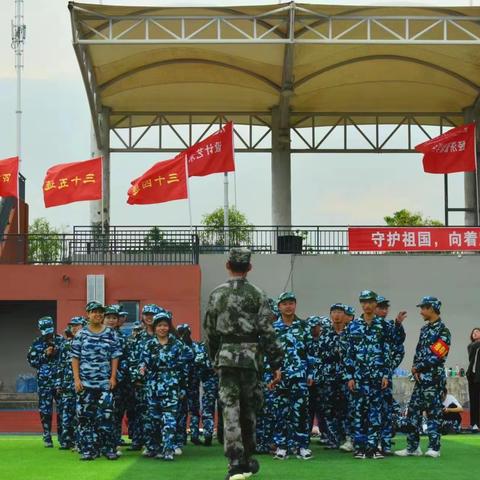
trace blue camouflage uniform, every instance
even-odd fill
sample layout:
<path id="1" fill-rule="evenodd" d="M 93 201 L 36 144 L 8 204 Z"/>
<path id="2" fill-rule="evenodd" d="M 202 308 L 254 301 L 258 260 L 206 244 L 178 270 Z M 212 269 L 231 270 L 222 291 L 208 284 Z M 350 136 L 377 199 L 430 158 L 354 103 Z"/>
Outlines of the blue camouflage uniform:
<path id="1" fill-rule="evenodd" d="M 404 344 L 406 336 L 403 325 L 392 319 L 388 319 L 384 318 L 386 328 L 389 333 L 390 349 L 390 375 L 388 379 L 388 386 L 382 392 L 382 412 L 381 447 L 383 452 L 387 454 L 391 452 L 392 440 L 394 433 L 394 404 L 392 375 L 396 368 L 398 368 L 403 359 L 405 352 Z M 377 305 L 380 306 L 383 304 L 389 307 L 389 301 L 384 297 L 379 295 L 377 298 Z"/>
<path id="2" fill-rule="evenodd" d="M 202 386 L 201 407 L 201 418 L 203 429 L 203 433 L 205 445 L 209 446 L 213 437 L 214 429 L 216 403 L 218 398 L 218 389 L 219 381 L 218 376 L 214 369 L 208 354 L 206 346 L 204 342 L 196 342 L 196 349 L 194 362 L 199 375 L 200 381 Z"/>
<path id="3" fill-rule="evenodd" d="M 351 380 L 355 380 L 355 389 L 353 393 L 354 403 L 354 446 L 357 454 L 374 455 L 377 450 L 381 428 L 382 388 L 382 380 L 390 377 L 389 335 L 384 322 L 380 317 L 374 316 L 370 324 L 365 321 L 363 314 L 350 322 L 346 328 L 346 353 L 344 363 L 344 379 L 347 383 Z M 377 296 L 374 292 L 367 290 L 360 293 L 360 301 L 376 301 Z"/>
<path id="4" fill-rule="evenodd" d="M 46 447 L 52 447 L 51 427 L 52 425 L 53 403 L 55 401 L 57 408 L 57 425 L 61 432 L 59 417 L 60 409 L 60 398 L 55 387 L 55 379 L 57 378 L 59 365 L 60 353 L 64 341 L 63 337 L 54 333 L 54 323 L 52 317 L 43 317 L 38 320 L 38 325 L 41 335 L 34 340 L 28 352 L 27 359 L 32 368 L 37 370 L 38 395 L 39 399 L 39 411 L 43 432 L 43 439 Z M 52 355 L 47 355 L 46 351 L 48 347 L 54 347 Z"/>
<path id="5" fill-rule="evenodd" d="M 173 335 L 169 334 L 167 343 L 162 345 L 155 336 L 145 343 L 140 360 L 140 371 L 144 370 L 148 416 L 144 426 L 145 430 L 145 445 L 149 457 L 158 455 L 167 460 L 173 460 L 175 445 L 176 426 L 179 402 L 182 396 L 186 394 L 186 387 L 185 383 L 189 360 L 186 356 L 186 350 L 184 344 Z M 154 326 L 161 321 L 167 321 L 171 326 L 171 316 L 164 311 L 154 316 Z"/>
<path id="6" fill-rule="evenodd" d="M 102 453 L 108 456 L 115 456 L 116 442 L 114 427 L 113 404 L 113 393 L 110 389 L 111 366 L 112 360 L 119 358 L 122 353 L 117 335 L 113 329 L 106 327 L 99 333 L 93 333 L 86 327 L 77 333 L 72 343 L 71 357 L 79 360 L 79 371 L 83 389 L 77 393 L 77 401 L 76 408 L 79 432 L 79 440 L 78 447 L 83 459 L 92 459 Z M 87 311 L 103 307 L 96 302 L 88 302 Z"/>
<path id="7" fill-rule="evenodd" d="M 420 334 L 413 361 L 413 367 L 418 375 L 408 406 L 406 423 L 409 432 L 407 436 L 407 450 L 414 453 L 419 445 L 419 435 L 423 413 L 426 412 L 427 418 L 427 432 L 429 439 L 428 448 L 437 452 L 440 450 L 441 433 L 440 429 L 443 415 L 443 406 L 441 396 L 446 384 L 444 365 L 450 348 L 451 340 L 451 333 L 440 318 L 433 323 L 427 323 L 420 329 Z M 434 296 L 423 297 L 418 307 L 430 306 L 440 313 L 441 302 Z"/>
<path id="8" fill-rule="evenodd" d="M 60 417 L 61 432 L 58 437 L 61 449 L 68 449 L 74 447 L 77 443 L 76 399 L 76 395 L 72 365 L 71 354 L 73 338 L 64 341 L 61 348 L 59 356 L 59 365 L 55 382 L 55 386 L 61 397 L 61 403 L 62 405 Z M 76 316 L 71 319 L 68 327 L 77 325 L 86 326 L 86 319 L 80 316 Z"/>
<path id="9" fill-rule="evenodd" d="M 308 341 L 308 326 L 304 320 L 295 317 L 291 325 L 286 325 L 280 315 L 277 320 L 273 322 L 273 326 L 284 353 L 284 357 L 281 369 L 282 373 L 281 382 L 275 387 L 276 401 L 276 431 L 274 435 L 274 443 L 276 447 L 291 453 L 301 449 L 308 449 L 310 439 L 308 409 L 308 394 L 307 379 L 312 377 L 312 362 L 308 355 L 307 347 Z M 278 297 L 279 303 L 291 299 L 295 300 L 295 296 L 289 292 L 285 292 Z"/>
<path id="10" fill-rule="evenodd" d="M 144 429 L 144 425 L 147 420 L 147 404 L 146 393 L 143 376 L 139 372 L 140 359 L 145 345 L 153 336 L 143 329 L 140 329 L 136 335 L 131 337 L 128 343 L 127 352 L 128 359 L 129 377 L 133 388 L 135 409 L 134 422 L 131 427 L 132 449 L 138 451 L 145 442 Z M 142 310 L 142 314 L 150 314 L 155 315 L 165 310 L 155 304 L 145 304 Z"/>

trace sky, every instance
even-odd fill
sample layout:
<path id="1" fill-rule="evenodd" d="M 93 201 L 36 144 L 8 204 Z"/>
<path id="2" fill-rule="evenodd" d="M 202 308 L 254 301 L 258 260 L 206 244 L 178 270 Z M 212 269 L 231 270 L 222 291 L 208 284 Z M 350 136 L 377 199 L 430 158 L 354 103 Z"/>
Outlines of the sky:
<path id="1" fill-rule="evenodd" d="M 27 202 L 30 208 L 30 221 L 43 216 L 58 228 L 68 232 L 74 225 L 88 225 L 90 218 L 89 201 L 47 209 L 43 206 L 42 185 L 46 170 L 52 165 L 88 159 L 91 151 L 91 124 L 86 94 L 73 49 L 69 14 L 66 0 L 25 0 L 25 21 L 27 28 L 22 88 L 23 110 L 22 173 L 27 179 Z M 403 208 L 420 212 L 427 217 L 443 220 L 443 175 L 424 175 L 419 154 L 293 154 L 292 159 L 292 225 L 382 225 L 384 216 Z M 111 155 L 111 225 L 185 225 L 189 223 L 187 201 L 179 201 L 149 206 L 126 206 L 126 195 L 130 180 L 139 176 L 153 164 L 163 159 L 171 158 L 171 154 L 132 154 L 119 153 Z M 237 173 L 230 183 L 230 200 L 255 225 L 271 225 L 271 170 L 269 153 L 236 154 Z M 11 21 L 14 16 L 14 0 L 0 0 L 0 158 L 14 156 L 16 151 L 16 77 L 11 39 Z M 193 224 L 200 224 L 202 216 L 223 205 L 223 176 L 218 174 L 191 180 L 190 190 Z M 176 6 L 267 4 L 275 1 L 174 1 L 116 1 L 103 1 L 103 4 Z M 480 6 L 480 0 L 454 1 L 443 0 L 402 2 L 330 1 L 317 2 L 309 0 L 313 3 L 363 5 L 424 5 L 433 3 L 437 6 Z M 450 198 L 452 207 L 463 207 L 463 174 L 450 175 Z M 450 224 L 463 224 L 463 214 L 451 214 Z"/>

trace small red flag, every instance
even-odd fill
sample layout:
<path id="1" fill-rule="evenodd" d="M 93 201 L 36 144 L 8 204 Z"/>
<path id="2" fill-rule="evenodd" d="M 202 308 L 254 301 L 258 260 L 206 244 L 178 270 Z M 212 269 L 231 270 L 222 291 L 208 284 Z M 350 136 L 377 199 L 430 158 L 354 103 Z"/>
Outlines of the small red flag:
<path id="1" fill-rule="evenodd" d="M 476 170 L 476 154 L 475 123 L 471 123 L 449 130 L 448 132 L 416 146 L 415 150 L 424 154 L 423 162 L 424 171 L 428 173 L 443 174 L 462 172 L 470 172 Z"/>
<path id="2" fill-rule="evenodd" d="M 79 201 L 90 200 L 98 200 L 102 198 L 102 157 L 98 157 L 90 160 L 56 165 L 48 169 L 45 178 L 43 188 L 45 207 L 57 206 Z"/>
<path id="3" fill-rule="evenodd" d="M 185 154 L 179 154 L 173 159 L 159 162 L 154 165 L 146 172 L 141 176 L 131 182 L 131 186 L 128 192 L 127 204 L 153 204 L 188 198 L 186 170 L 185 163 Z"/>
<path id="4" fill-rule="evenodd" d="M 19 161 L 18 157 L 11 157 L 0 161 L 0 197 L 14 197 L 18 198 L 18 179 Z"/>
<path id="5" fill-rule="evenodd" d="M 215 173 L 235 171 L 233 137 L 233 126 L 232 122 L 228 122 L 222 129 L 203 140 L 190 147 L 183 152 L 187 155 L 188 163 L 188 176 L 204 176 Z"/>

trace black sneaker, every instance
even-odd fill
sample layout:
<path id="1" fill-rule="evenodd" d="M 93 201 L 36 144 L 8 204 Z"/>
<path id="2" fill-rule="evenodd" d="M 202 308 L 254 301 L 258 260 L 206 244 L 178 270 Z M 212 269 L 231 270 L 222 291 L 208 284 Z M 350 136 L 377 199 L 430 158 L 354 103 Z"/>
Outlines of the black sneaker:
<path id="1" fill-rule="evenodd" d="M 245 476 L 243 472 L 243 468 L 239 465 L 232 467 L 230 467 L 227 474 L 225 478 L 225 480 L 245 480 Z"/>
<path id="2" fill-rule="evenodd" d="M 211 445 L 212 447 L 212 437 L 205 437 L 204 440 L 204 446 L 210 447 Z"/>
<path id="3" fill-rule="evenodd" d="M 252 458 L 245 464 L 241 465 L 242 470 L 245 478 L 247 478 L 259 472 L 260 467 L 259 463 L 256 459 Z"/>
<path id="4" fill-rule="evenodd" d="M 53 444 L 52 440 L 45 440 L 44 443 L 44 447 L 47 448 L 53 448 Z"/>
<path id="5" fill-rule="evenodd" d="M 127 449 L 127 451 L 140 451 L 142 448 L 142 446 L 137 444 L 131 444 Z"/>
<path id="6" fill-rule="evenodd" d="M 354 453 L 354 458 L 357 459 L 366 459 L 367 457 L 364 451 L 359 450 Z"/>
<path id="7" fill-rule="evenodd" d="M 119 457 L 119 455 L 115 452 L 108 452 L 103 455 L 109 460 L 117 460 Z"/>
<path id="8" fill-rule="evenodd" d="M 191 443 L 198 446 L 199 445 L 201 445 L 201 442 L 199 438 L 197 437 L 192 437 L 191 439 Z"/>
<path id="9" fill-rule="evenodd" d="M 379 450 L 374 450 L 376 451 L 372 451 L 369 455 L 369 458 L 376 459 L 384 459 L 385 457 L 381 451 Z"/>
<path id="10" fill-rule="evenodd" d="M 80 461 L 92 461 L 96 458 L 92 455 L 88 454 L 82 454 L 80 457 Z"/>

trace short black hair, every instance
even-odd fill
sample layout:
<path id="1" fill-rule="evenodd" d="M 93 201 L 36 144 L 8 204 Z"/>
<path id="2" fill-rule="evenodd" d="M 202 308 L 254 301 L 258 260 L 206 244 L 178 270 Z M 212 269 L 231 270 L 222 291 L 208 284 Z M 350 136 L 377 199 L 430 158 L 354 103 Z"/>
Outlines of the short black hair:
<path id="1" fill-rule="evenodd" d="M 230 270 L 235 273 L 246 273 L 249 271 L 250 263 L 240 263 L 228 261 L 227 263 Z"/>

